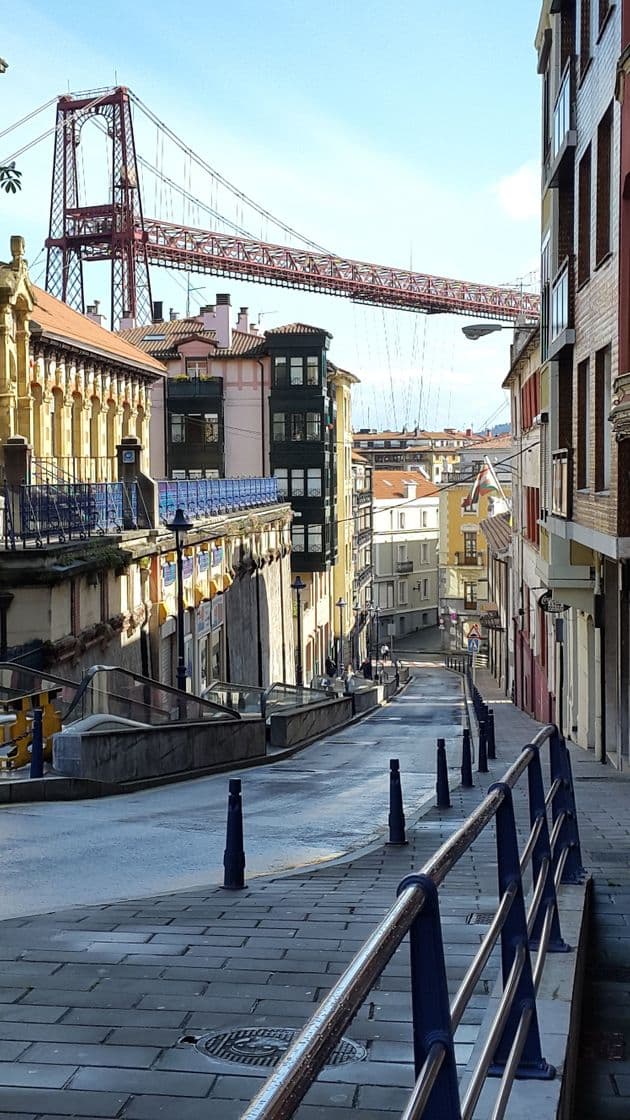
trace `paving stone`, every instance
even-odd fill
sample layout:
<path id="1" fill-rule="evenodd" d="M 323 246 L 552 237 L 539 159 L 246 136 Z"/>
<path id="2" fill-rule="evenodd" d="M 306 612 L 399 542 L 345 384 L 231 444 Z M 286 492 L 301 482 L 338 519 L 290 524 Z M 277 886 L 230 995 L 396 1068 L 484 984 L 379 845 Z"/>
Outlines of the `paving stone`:
<path id="1" fill-rule="evenodd" d="M 131 1069 L 104 1069 L 84 1067 L 75 1074 L 68 1087 L 77 1090 L 86 1091 L 95 1090 L 112 1091 L 116 1093 L 137 1094 L 146 1093 L 150 1094 L 201 1098 L 207 1095 L 214 1082 L 214 1075 Z"/>
<path id="2" fill-rule="evenodd" d="M 16 1062 L 2 1061 L 0 1067 L 0 1102 L 6 1087 L 18 1086 L 42 1088 L 60 1088 L 65 1085 L 76 1070 L 78 1062 L 66 1065 L 56 1064 L 39 1064 L 31 1063 L 23 1064 Z"/>
<path id="3" fill-rule="evenodd" d="M 20 1120 L 24 1119 L 24 1113 L 42 1114 L 46 1109 L 46 1114 L 56 1117 L 104 1118 L 109 1119 L 118 1116 L 128 1099 L 128 1094 L 120 1094 L 105 1092 L 76 1092 L 68 1090 L 19 1088 L 8 1088 L 2 1088 L 0 1099 L 3 1108 L 10 1112 L 12 1111 L 20 1115 Z"/>
<path id="4" fill-rule="evenodd" d="M 39 1042 L 33 1045 L 22 1055 L 20 1060 L 30 1063 L 70 1063 L 75 1066 L 127 1067 L 132 1068 L 150 1068 L 160 1054 L 160 1048 L 147 1046 L 119 1045 L 112 1044 L 50 1043 Z"/>

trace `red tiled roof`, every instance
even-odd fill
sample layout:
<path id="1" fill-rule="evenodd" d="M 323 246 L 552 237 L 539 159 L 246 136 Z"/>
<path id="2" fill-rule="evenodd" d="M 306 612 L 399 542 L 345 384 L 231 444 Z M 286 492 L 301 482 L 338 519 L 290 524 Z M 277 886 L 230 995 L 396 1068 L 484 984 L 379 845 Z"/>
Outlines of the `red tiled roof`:
<path id="1" fill-rule="evenodd" d="M 206 341 L 214 347 L 210 355 L 224 358 L 244 355 L 254 351 L 259 351 L 264 342 L 263 337 L 259 334 L 241 331 L 236 329 L 232 329 L 232 344 L 230 348 L 221 348 L 217 347 L 216 330 L 206 329 L 198 318 L 186 318 L 153 323 L 147 326 L 131 328 L 118 332 L 119 336 L 139 347 L 148 353 L 164 357 L 177 355 L 177 347 L 188 339 L 194 338 Z"/>
<path id="2" fill-rule="evenodd" d="M 136 368 L 155 377 L 167 374 L 164 365 L 125 338 L 102 327 L 86 316 L 72 309 L 66 304 L 33 284 L 36 300 L 31 321 L 40 326 L 45 337 L 72 344 L 85 350 Z"/>
<path id="3" fill-rule="evenodd" d="M 301 323 L 294 323 L 278 327 L 272 328 L 264 333 L 269 334 L 277 334 L 282 333 L 293 334 L 318 333 L 325 334 L 332 337 L 328 331 L 323 328 Z"/>
<path id="4" fill-rule="evenodd" d="M 411 441 L 423 439 L 440 439 L 444 440 L 453 439 L 465 440 L 475 444 L 482 438 L 476 435 L 467 435 L 465 431 L 451 430 L 430 431 L 420 429 L 404 432 L 387 430 L 378 432 L 353 432 L 354 441 L 368 441 L 390 440 Z"/>
<path id="5" fill-rule="evenodd" d="M 439 493 L 438 488 L 426 478 L 424 474 L 413 471 L 398 471 L 378 470 L 373 473 L 373 495 L 375 499 L 406 498 L 405 483 L 411 483 L 416 485 L 416 498 L 433 497 Z"/>
<path id="6" fill-rule="evenodd" d="M 492 517 L 481 520 L 479 524 L 482 531 L 486 538 L 491 549 L 497 554 L 505 551 L 510 545 L 512 536 L 509 513 L 503 512 Z"/>

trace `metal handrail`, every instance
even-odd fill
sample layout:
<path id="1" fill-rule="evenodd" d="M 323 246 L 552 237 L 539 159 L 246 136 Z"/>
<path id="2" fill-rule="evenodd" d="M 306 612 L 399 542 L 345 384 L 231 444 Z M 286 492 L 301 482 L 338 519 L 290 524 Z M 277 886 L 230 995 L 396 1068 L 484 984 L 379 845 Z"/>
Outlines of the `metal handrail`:
<path id="1" fill-rule="evenodd" d="M 503 1117 L 508 1096 L 522 1059 L 535 1067 L 537 1077 L 549 1078 L 556 1072 L 543 1060 L 534 998 L 548 951 L 567 951 L 560 934 L 556 891 L 560 882 L 578 882 L 582 870 L 569 755 L 556 726 L 548 724 L 539 732 L 453 836 L 446 840 L 419 873 L 404 878 L 397 899 L 311 1017 L 243 1114 L 242 1120 L 289 1120 L 406 934 L 410 935 L 416 1081 L 402 1120 L 417 1120 L 421 1116 L 451 1120 L 471 1118 L 491 1065 L 504 1071 L 494 1114 Z M 499 906 L 450 1007 L 448 1003 L 438 903 L 437 888 L 490 822 L 496 819 L 500 896 Z M 499 937 L 502 945 L 503 991 L 496 1014 L 460 1108 L 452 1037 Z M 522 858 L 519 854 L 511 789 L 527 771 L 531 830 Z M 553 797 L 546 802 L 542 785 L 540 748 L 549 743 Z M 422 1000 L 427 994 L 417 980 L 423 966 L 429 970 L 424 986 L 443 987 L 428 998 L 433 1018 L 430 1031 Z M 521 874 L 532 861 L 532 899 L 526 915 Z M 548 805 L 553 818 L 552 845 L 547 820 Z M 537 951 L 536 968 L 532 970 L 530 949 Z"/>

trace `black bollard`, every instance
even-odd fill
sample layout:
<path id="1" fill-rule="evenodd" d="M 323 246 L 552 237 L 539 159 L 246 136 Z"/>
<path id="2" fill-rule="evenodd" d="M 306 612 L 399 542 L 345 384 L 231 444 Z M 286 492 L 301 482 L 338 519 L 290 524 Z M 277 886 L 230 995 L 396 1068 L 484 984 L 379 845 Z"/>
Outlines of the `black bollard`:
<path id="1" fill-rule="evenodd" d="M 468 728 L 463 728 L 462 753 L 461 776 L 462 788 L 473 788 L 471 749 L 470 732 Z"/>
<path id="2" fill-rule="evenodd" d="M 399 763 L 399 759 L 390 759 L 390 779 L 389 812 L 388 822 L 389 826 L 389 845 L 402 846 L 407 844 L 405 833 L 405 819 L 404 815 Z"/>
<path id="3" fill-rule="evenodd" d="M 445 746 L 445 741 L 442 737 L 437 740 L 437 763 L 436 806 L 439 808 L 451 808 L 448 778 L 447 762 Z"/>
<path id="4" fill-rule="evenodd" d="M 43 712 L 41 708 L 34 708 L 32 714 L 31 758 L 30 769 L 30 779 L 43 777 Z"/>
<path id="5" fill-rule="evenodd" d="M 495 760 L 496 756 L 495 729 L 494 724 L 494 713 L 492 708 L 488 708 L 487 727 L 487 751 L 488 759 Z"/>
<path id="6" fill-rule="evenodd" d="M 487 732 L 485 723 L 482 719 L 479 724 L 479 729 L 478 772 L 483 773 L 488 773 L 487 750 Z"/>
<path id="7" fill-rule="evenodd" d="M 243 839 L 243 830 L 241 784 L 241 779 L 230 779 L 229 787 L 226 840 L 226 847 L 224 853 L 224 888 L 232 890 L 244 889 L 245 885 L 245 857 Z"/>

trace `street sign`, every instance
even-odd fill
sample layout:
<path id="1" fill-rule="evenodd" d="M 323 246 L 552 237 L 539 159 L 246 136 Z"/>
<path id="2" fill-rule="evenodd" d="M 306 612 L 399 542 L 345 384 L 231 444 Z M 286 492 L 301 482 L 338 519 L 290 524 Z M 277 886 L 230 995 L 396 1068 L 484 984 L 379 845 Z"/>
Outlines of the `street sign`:
<path id="1" fill-rule="evenodd" d="M 479 651 L 480 639 L 477 637 L 468 637 L 468 653 L 474 654 Z"/>
<path id="2" fill-rule="evenodd" d="M 481 639 L 481 633 L 480 626 L 477 622 L 470 624 L 467 634 L 468 638 Z"/>

